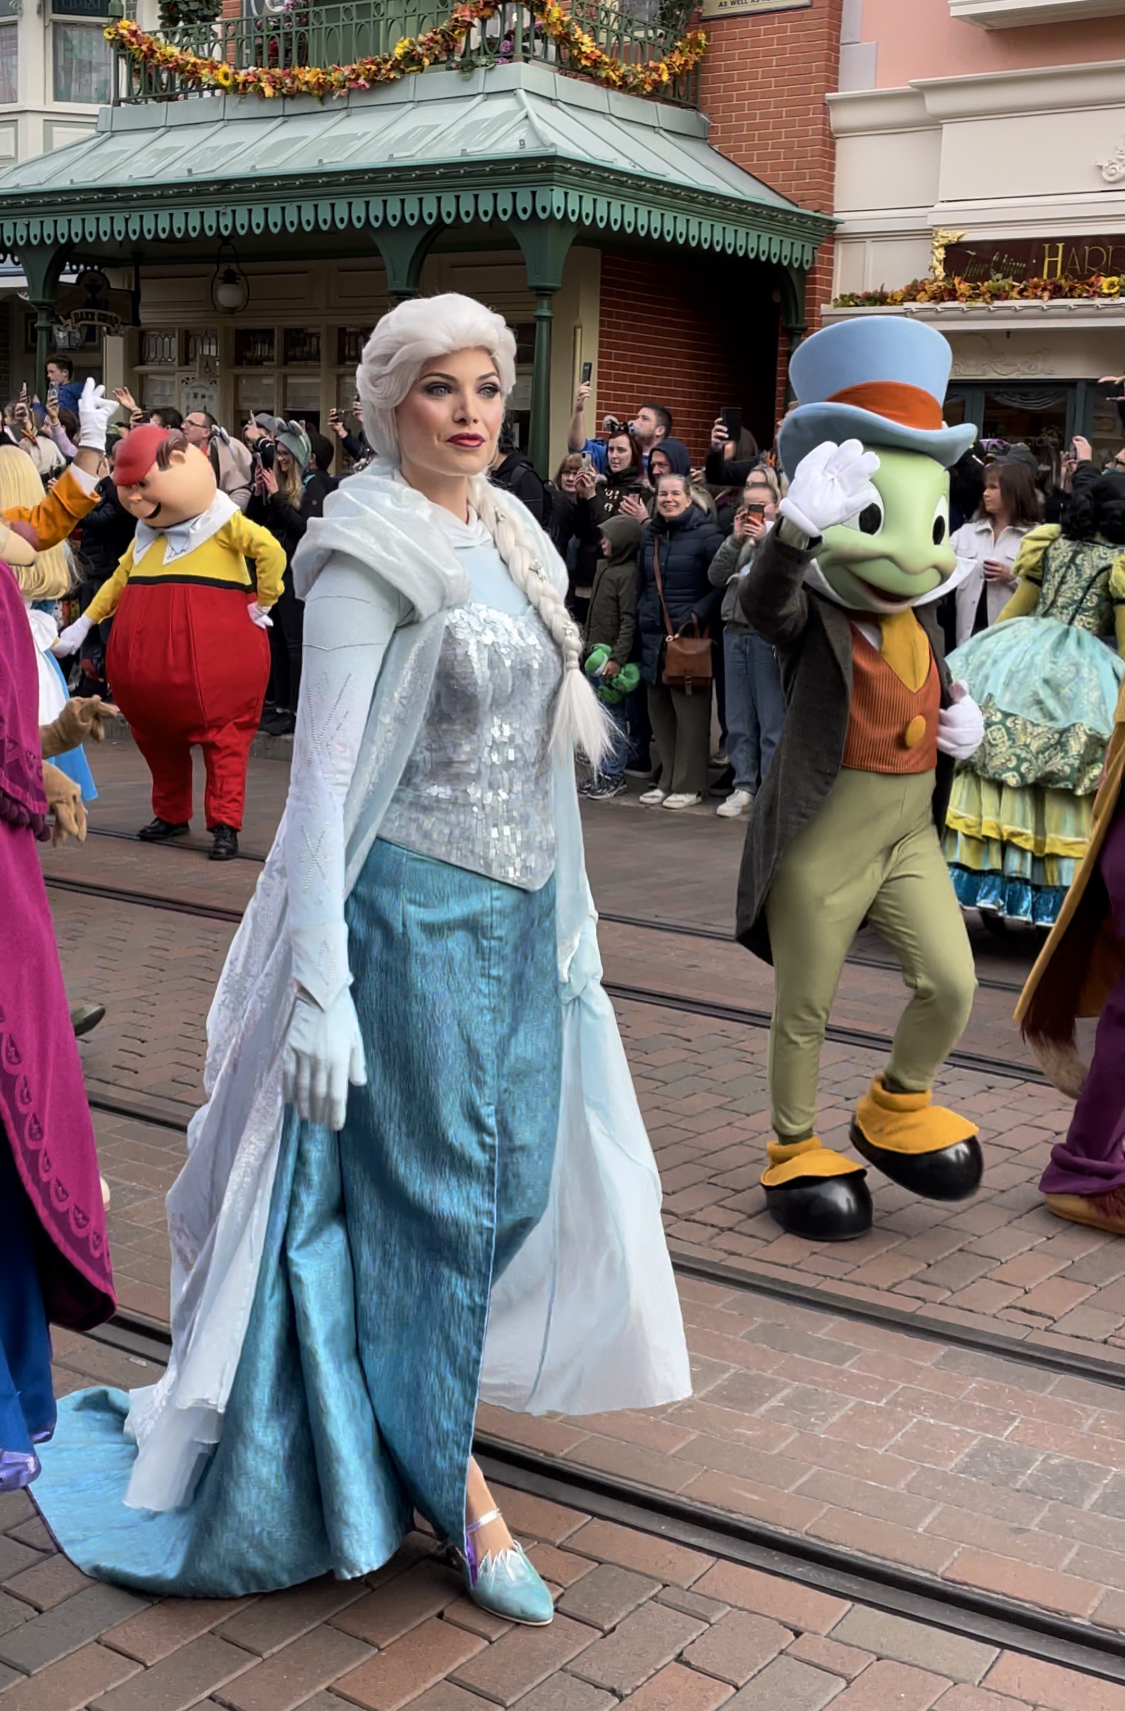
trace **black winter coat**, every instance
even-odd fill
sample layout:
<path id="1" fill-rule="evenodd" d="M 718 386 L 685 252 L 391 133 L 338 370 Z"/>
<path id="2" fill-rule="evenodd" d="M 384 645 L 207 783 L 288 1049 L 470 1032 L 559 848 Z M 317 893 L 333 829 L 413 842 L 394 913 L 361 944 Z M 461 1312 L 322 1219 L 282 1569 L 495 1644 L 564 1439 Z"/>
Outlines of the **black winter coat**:
<path id="1" fill-rule="evenodd" d="M 83 578 L 81 601 L 83 609 L 90 604 L 104 583 L 113 575 L 134 537 L 137 519 L 118 502 L 112 478 L 107 476 L 98 484 L 99 502 L 86 516 L 83 522 L 78 556 Z"/>
<path id="2" fill-rule="evenodd" d="M 841 769 L 850 713 L 853 666 L 852 629 L 846 610 L 805 585 L 805 575 L 814 555 L 781 542 L 776 527 L 765 537 L 738 589 L 742 619 L 777 651 L 787 710 L 779 746 L 751 809 L 738 884 L 736 918 L 736 939 L 763 960 L 772 961 L 765 905 L 787 847 L 820 810 Z M 917 608 L 916 615 L 927 635 L 939 670 L 942 708 L 950 706 L 949 681 L 939 623 L 932 603 Z M 933 801 L 934 820 L 940 835 L 944 825 L 954 767 L 953 758 L 939 751 Z"/>
<path id="3" fill-rule="evenodd" d="M 724 538 L 710 515 L 693 505 L 678 516 L 667 520 L 658 514 L 643 527 L 638 553 L 639 585 L 637 625 L 641 646 L 641 675 L 644 682 L 655 686 L 661 679 L 666 633 L 653 567 L 654 546 L 658 546 L 661 575 L 668 615 L 676 632 L 685 627 L 694 615 L 702 628 L 719 620 L 723 590 L 712 588 L 709 579 L 709 567 Z"/>

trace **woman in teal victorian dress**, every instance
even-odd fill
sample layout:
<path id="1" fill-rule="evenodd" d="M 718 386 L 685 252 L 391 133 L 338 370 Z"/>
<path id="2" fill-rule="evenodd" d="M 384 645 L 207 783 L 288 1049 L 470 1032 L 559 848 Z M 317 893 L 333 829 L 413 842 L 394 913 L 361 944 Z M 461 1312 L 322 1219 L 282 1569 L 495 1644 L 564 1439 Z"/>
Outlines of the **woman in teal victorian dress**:
<path id="1" fill-rule="evenodd" d="M 1125 666 L 1125 477 L 1109 472 L 1074 497 L 1064 524 L 1040 526 L 1025 536 L 1013 568 L 1020 584 L 995 623 L 948 657 L 953 676 L 965 682 L 985 717 L 985 738 L 974 756 L 958 768 L 946 820 L 945 851 L 959 901 L 990 916 L 1047 926 L 1054 922 L 1090 840 L 1093 807 Z"/>
<path id="2" fill-rule="evenodd" d="M 375 460 L 332 495 L 293 559 L 296 590 L 305 603 L 302 691 L 285 817 L 225 966 L 208 1021 L 207 1102 L 191 1123 L 188 1160 L 169 1196 L 173 1350 L 160 1383 L 128 1394 L 100 1389 L 66 1398 L 35 1494 L 62 1548 L 89 1575 L 160 1595 L 240 1596 L 331 1574 L 359 1578 L 390 1559 L 418 1511 L 459 1556 L 470 1597 L 505 1619 L 540 1624 L 552 1618 L 551 1593 L 510 1535 L 471 1452 L 478 1399 L 518 1411 L 578 1413 L 662 1405 L 690 1391 L 683 1327 L 660 1217 L 660 1185 L 601 972 L 575 789 L 574 747 L 597 762 L 607 740 L 603 716 L 580 666 L 581 639 L 565 608 L 566 569 L 529 511 L 486 481 L 515 373 L 515 338 L 497 314 L 452 294 L 400 304 L 375 327 L 356 378 Z"/>

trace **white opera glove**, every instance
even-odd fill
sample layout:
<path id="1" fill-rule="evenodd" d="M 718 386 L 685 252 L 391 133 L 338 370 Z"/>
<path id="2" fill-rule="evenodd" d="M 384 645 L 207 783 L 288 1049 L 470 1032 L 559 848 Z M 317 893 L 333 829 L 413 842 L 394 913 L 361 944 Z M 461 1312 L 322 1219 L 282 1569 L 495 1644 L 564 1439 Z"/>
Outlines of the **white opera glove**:
<path id="1" fill-rule="evenodd" d="M 780 514 L 788 519 L 810 539 L 822 536 L 827 529 L 855 518 L 870 504 L 883 504 L 870 479 L 879 466 L 877 453 L 864 451 L 860 440 L 850 439 L 839 445 L 830 441 L 822 442 L 804 457 L 798 465 L 787 494 L 779 506 Z"/>
<path id="2" fill-rule="evenodd" d="M 115 398 L 106 399 L 104 386 L 96 384 L 90 376 L 86 381 L 78 400 L 79 432 L 77 446 L 105 452 L 108 423 L 120 408 Z"/>
<path id="3" fill-rule="evenodd" d="M 248 604 L 247 611 L 251 621 L 256 627 L 263 628 L 272 627 L 273 622 L 266 609 L 261 606 L 257 601 L 253 601 Z"/>
<path id="4" fill-rule="evenodd" d="M 61 632 L 57 640 L 53 643 L 50 651 L 58 657 L 66 657 L 78 651 L 92 627 L 91 620 L 85 616 L 81 616 Z"/>
<path id="5" fill-rule="evenodd" d="M 958 760 L 966 760 L 974 754 L 984 737 L 985 727 L 981 709 L 969 694 L 967 685 L 962 681 L 954 681 L 949 688 L 953 704 L 939 713 L 937 745 L 940 750 Z"/>
<path id="6" fill-rule="evenodd" d="M 345 1126 L 349 1085 L 365 1086 L 367 1081 L 362 1037 L 350 988 L 345 987 L 326 1011 L 302 993 L 297 999 L 285 1051 L 283 1098 L 294 1106 L 300 1119 L 338 1131 Z"/>

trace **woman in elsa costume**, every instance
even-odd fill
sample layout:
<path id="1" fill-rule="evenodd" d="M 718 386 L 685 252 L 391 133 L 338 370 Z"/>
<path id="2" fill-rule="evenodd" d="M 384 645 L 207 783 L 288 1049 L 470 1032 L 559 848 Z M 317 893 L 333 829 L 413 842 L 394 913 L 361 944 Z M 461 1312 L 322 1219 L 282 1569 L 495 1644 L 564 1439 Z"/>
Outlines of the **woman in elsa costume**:
<path id="1" fill-rule="evenodd" d="M 208 1020 L 207 1103 L 190 1125 L 188 1162 L 170 1194 L 173 1352 L 163 1380 L 130 1396 L 98 1389 L 67 1400 L 36 1491 L 55 1536 L 84 1572 L 154 1593 L 231 1596 L 290 1585 L 326 1572 L 359 1577 L 391 1558 L 417 1510 L 460 1551 L 470 1596 L 510 1620 L 550 1621 L 551 1595 L 510 1535 L 470 1454 L 477 1398 L 521 1411 L 580 1413 L 664 1404 L 690 1391 L 683 1327 L 659 1215 L 660 1186 L 601 973 L 573 779 L 576 742 L 596 764 L 607 742 L 603 716 L 579 667 L 580 638 L 563 606 L 566 570 L 529 512 L 485 481 L 515 373 L 515 340 L 500 318 L 469 298 L 449 295 L 403 303 L 378 324 L 357 375 L 374 462 L 331 497 L 294 559 L 298 590 L 306 603 L 302 695 L 288 803 L 272 852 L 230 953 Z"/>
<path id="2" fill-rule="evenodd" d="M 958 768 L 947 813 L 944 849 L 959 900 L 988 917 L 1014 919 L 1049 927 L 1055 920 L 1090 842 L 1093 808 L 1125 665 L 1125 477 L 1110 472 L 1075 494 L 1063 525 L 1041 525 L 1025 535 L 1013 567 L 1020 583 L 994 625 L 973 637 L 948 658 L 951 671 L 968 685 L 985 718 L 985 738 L 975 754 Z"/>

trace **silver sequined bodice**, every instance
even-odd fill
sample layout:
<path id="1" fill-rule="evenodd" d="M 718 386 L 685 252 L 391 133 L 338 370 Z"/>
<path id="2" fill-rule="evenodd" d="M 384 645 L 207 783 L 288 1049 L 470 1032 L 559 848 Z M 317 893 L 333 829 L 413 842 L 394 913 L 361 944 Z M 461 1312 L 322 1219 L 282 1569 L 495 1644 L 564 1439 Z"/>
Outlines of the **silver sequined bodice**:
<path id="1" fill-rule="evenodd" d="M 562 669 L 559 650 L 533 608 L 516 617 L 475 602 L 453 610 L 447 616 L 441 654 L 422 728 L 380 829 L 380 836 L 411 850 L 527 890 L 538 890 L 554 872 L 556 853 L 550 798 L 550 738 Z"/>

